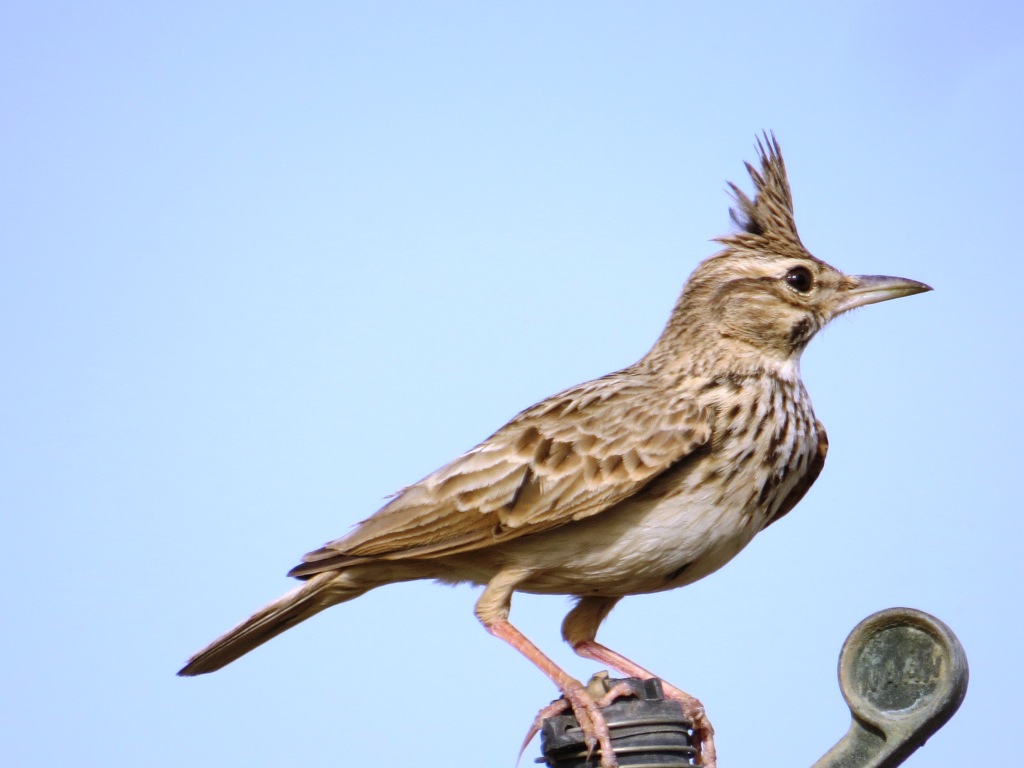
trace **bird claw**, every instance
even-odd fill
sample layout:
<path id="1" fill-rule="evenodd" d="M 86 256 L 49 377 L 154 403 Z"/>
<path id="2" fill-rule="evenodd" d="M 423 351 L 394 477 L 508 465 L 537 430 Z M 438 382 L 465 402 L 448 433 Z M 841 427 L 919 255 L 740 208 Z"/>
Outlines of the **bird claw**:
<path id="1" fill-rule="evenodd" d="M 707 717 L 704 707 L 698 699 L 667 683 L 662 683 L 664 698 L 676 701 L 680 704 L 685 718 L 691 721 L 696 741 L 697 754 L 695 759 L 697 764 L 703 768 L 717 768 L 717 753 L 714 741 L 714 729 Z"/>
<path id="2" fill-rule="evenodd" d="M 593 755 L 596 749 L 600 751 L 600 768 L 617 768 L 618 764 L 611 743 L 609 728 L 597 702 L 581 684 L 576 687 L 570 687 L 563 694 L 579 725 L 587 750 L 587 760 Z"/>
<path id="3" fill-rule="evenodd" d="M 603 709 L 611 704 L 619 698 L 627 696 L 635 696 L 636 694 L 632 687 L 627 682 L 618 682 L 597 699 L 595 701 L 598 707 Z"/>
<path id="4" fill-rule="evenodd" d="M 627 683 L 620 682 L 609 688 L 605 683 L 607 672 L 594 675 L 585 687 L 581 686 L 566 692 L 563 697 L 552 702 L 538 712 L 523 741 L 517 759 L 517 764 L 531 741 L 541 729 L 545 720 L 571 710 L 579 724 L 587 750 L 587 760 L 599 747 L 601 758 L 601 768 L 617 768 L 618 764 L 611 742 L 610 732 L 601 710 L 621 697 L 636 695 Z"/>
<path id="5" fill-rule="evenodd" d="M 618 682 L 609 687 L 607 672 L 594 675 L 585 687 L 577 683 L 564 693 L 562 697 L 550 703 L 538 712 L 522 743 L 517 760 L 517 764 L 531 741 L 541 729 L 544 721 L 572 710 L 579 724 L 587 749 L 588 761 L 596 748 L 600 748 L 601 768 L 617 768 L 618 763 L 611 745 L 610 732 L 601 710 L 620 698 L 637 694 L 627 682 Z M 717 768 L 717 755 L 714 740 L 714 729 L 707 717 L 703 706 L 699 700 L 670 684 L 662 682 L 663 697 L 680 703 L 684 718 L 691 722 L 697 749 L 695 764 L 701 768 Z"/>
<path id="6" fill-rule="evenodd" d="M 532 740 L 540 731 L 545 720 L 564 713 L 570 709 L 569 704 L 564 697 L 553 701 L 541 709 L 537 714 L 523 740 L 517 758 L 516 763 L 517 767 L 525 751 Z"/>
<path id="7" fill-rule="evenodd" d="M 717 753 L 714 741 L 714 729 L 701 708 L 698 714 L 689 716 L 693 724 L 693 729 L 698 738 L 696 759 L 701 768 L 717 768 Z"/>

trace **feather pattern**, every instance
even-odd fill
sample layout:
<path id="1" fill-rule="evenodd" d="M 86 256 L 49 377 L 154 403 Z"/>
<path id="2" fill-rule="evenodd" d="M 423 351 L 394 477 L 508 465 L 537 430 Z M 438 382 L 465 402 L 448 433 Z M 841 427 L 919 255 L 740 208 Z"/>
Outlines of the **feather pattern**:
<path id="1" fill-rule="evenodd" d="M 627 369 L 563 392 L 523 412 L 484 442 L 420 481 L 400 491 L 389 503 L 349 534 L 305 556 L 292 575 L 307 576 L 358 558 L 434 558 L 473 550 L 536 533 L 597 514 L 628 497 L 711 439 L 714 411 L 697 405 L 686 392 L 677 392 L 666 407 L 664 391 L 641 374 Z"/>

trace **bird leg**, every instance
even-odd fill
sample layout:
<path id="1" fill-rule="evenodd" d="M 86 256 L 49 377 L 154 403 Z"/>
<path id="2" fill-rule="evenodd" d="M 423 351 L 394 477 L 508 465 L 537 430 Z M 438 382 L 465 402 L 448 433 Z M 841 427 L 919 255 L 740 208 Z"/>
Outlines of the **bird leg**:
<path id="1" fill-rule="evenodd" d="M 717 758 L 714 740 L 714 730 L 706 715 L 704 708 L 699 700 L 667 682 L 661 681 L 665 698 L 677 701 L 681 704 L 683 716 L 691 721 L 698 738 L 698 764 L 705 768 L 716 768 Z M 607 665 L 628 676 L 644 679 L 649 679 L 657 676 L 618 653 L 592 640 L 588 640 L 573 645 L 573 649 L 578 655 Z"/>
<path id="2" fill-rule="evenodd" d="M 617 768 L 618 764 L 612 747 L 608 726 L 601 712 L 599 703 L 593 698 L 584 685 L 559 667 L 530 641 L 505 618 L 484 626 L 491 634 L 503 640 L 521 653 L 543 672 L 558 688 L 579 723 L 589 755 L 597 746 L 600 750 L 602 768 Z M 542 709 L 538 717 L 538 721 L 557 713 L 563 709 L 564 705 L 556 707 L 560 701 Z M 530 738 L 536 732 L 531 728 Z"/>
<path id="3" fill-rule="evenodd" d="M 568 642 L 577 655 L 602 663 L 627 676 L 645 679 L 657 678 L 654 674 L 613 650 L 602 645 L 595 640 L 598 627 L 618 601 L 617 597 L 586 596 L 580 598 L 563 622 L 562 629 L 563 638 Z M 664 697 L 681 703 L 684 717 L 691 720 L 698 742 L 697 746 L 699 763 L 703 768 L 716 768 L 717 756 L 714 741 L 714 731 L 699 700 L 678 688 L 662 681 Z"/>
<path id="4" fill-rule="evenodd" d="M 595 748 L 600 748 L 602 768 L 617 768 L 617 761 L 612 747 L 608 726 L 595 699 L 580 682 L 559 667 L 508 621 L 512 594 L 519 583 L 530 575 L 527 570 L 509 568 L 500 571 L 488 582 L 475 607 L 476 616 L 490 634 L 503 640 L 521 653 L 548 677 L 557 687 L 571 707 L 583 734 L 589 757 Z"/>

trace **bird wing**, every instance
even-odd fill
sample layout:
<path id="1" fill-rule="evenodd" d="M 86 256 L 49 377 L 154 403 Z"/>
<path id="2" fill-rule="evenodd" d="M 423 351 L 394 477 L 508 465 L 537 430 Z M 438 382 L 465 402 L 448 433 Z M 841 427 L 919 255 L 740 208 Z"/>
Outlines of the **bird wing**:
<path id="1" fill-rule="evenodd" d="M 594 515 L 631 496 L 661 473 L 710 443 L 714 413 L 680 392 L 666 395 L 665 389 L 638 372 L 620 372 L 567 390 L 526 410 L 484 442 L 417 483 L 399 491 L 391 501 L 347 535 L 307 555 L 291 575 L 305 576 L 363 558 L 431 558 L 483 548 L 506 540 L 543 531 Z"/>

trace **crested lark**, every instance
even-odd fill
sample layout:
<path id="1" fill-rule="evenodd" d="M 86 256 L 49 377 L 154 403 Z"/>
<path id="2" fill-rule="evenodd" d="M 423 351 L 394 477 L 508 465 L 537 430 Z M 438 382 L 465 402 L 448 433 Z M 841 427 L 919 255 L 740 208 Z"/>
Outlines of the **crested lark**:
<path id="1" fill-rule="evenodd" d="M 833 318 L 856 307 L 931 290 L 926 284 L 902 278 L 846 275 L 811 255 L 797 236 L 787 175 L 777 142 L 767 135 L 758 144 L 761 169 L 746 164 L 756 190 L 752 200 L 734 185 L 736 233 L 718 239 L 725 248 L 699 265 L 688 280 L 660 338 L 643 358 L 627 368 L 566 390 L 524 411 L 473 449 L 398 494 L 346 536 L 310 553 L 289 573 L 305 582 L 196 654 L 178 674 L 191 676 L 214 671 L 312 615 L 387 583 L 423 579 L 484 585 L 475 613 L 488 631 L 518 649 L 556 684 L 580 722 L 591 748 L 600 747 L 603 768 L 616 766 L 604 718 L 583 685 L 553 663 L 508 621 L 512 593 L 568 594 L 578 598 L 561 629 L 575 652 L 631 676 L 652 677 L 651 673 L 594 640 L 600 624 L 621 597 L 682 587 L 712 573 L 734 557 L 757 533 L 792 510 L 818 476 L 825 460 L 828 440 L 799 376 L 799 357 L 812 337 Z M 715 763 L 713 732 L 697 699 L 666 685 L 696 725 L 705 767 Z"/>

